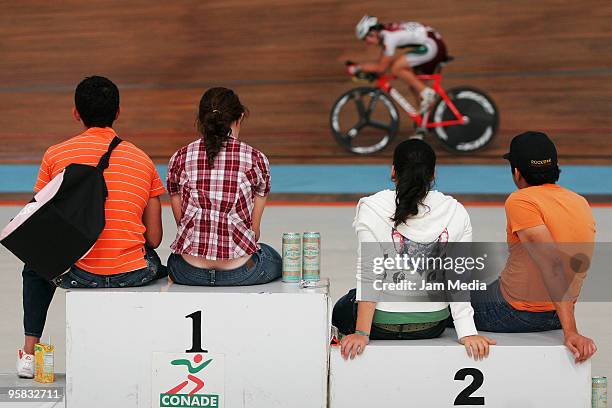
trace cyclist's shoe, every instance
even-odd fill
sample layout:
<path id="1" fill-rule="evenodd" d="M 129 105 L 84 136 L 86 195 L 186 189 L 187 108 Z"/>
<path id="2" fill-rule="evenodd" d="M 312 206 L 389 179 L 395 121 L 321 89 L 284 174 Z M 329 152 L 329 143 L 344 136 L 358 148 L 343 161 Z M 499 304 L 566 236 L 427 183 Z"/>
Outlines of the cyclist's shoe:
<path id="1" fill-rule="evenodd" d="M 413 139 L 424 140 L 426 134 L 426 130 L 421 128 L 417 128 L 416 130 L 415 128 L 415 132 L 413 135 L 409 136 L 409 139 Z"/>
<path id="2" fill-rule="evenodd" d="M 34 377 L 34 356 L 26 353 L 22 349 L 18 349 L 18 357 L 16 367 L 17 371 L 17 375 L 21 378 L 26 378 L 30 379 Z"/>
<path id="3" fill-rule="evenodd" d="M 427 86 L 420 94 L 421 98 L 420 105 L 420 110 L 421 116 L 428 112 L 434 103 L 436 99 L 437 95 L 435 91 Z"/>

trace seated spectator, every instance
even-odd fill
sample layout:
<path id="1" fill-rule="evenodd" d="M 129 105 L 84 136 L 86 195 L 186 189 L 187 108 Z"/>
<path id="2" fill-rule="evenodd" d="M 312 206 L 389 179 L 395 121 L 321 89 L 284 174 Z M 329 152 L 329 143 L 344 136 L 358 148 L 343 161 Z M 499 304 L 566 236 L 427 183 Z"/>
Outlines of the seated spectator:
<path id="1" fill-rule="evenodd" d="M 513 180 L 518 189 L 509 196 L 505 204 L 507 223 L 507 240 L 510 252 L 506 265 L 499 278 L 485 291 L 472 293 L 472 302 L 475 312 L 474 319 L 478 329 L 495 332 L 532 332 L 563 329 L 566 345 L 578 361 L 584 361 L 595 353 L 596 347 L 592 340 L 579 334 L 574 314 L 574 302 L 554 294 L 558 287 L 565 297 L 573 282 L 565 283 L 564 278 L 568 274 L 563 268 L 563 256 L 557 247 L 581 246 L 581 253 L 591 258 L 595 236 L 595 223 L 589 203 L 581 196 L 556 184 L 560 174 L 555 145 L 545 134 L 537 132 L 526 132 L 513 138 L 509 153 L 503 156 L 510 162 Z M 573 298 L 578 298 L 579 289 L 571 291 Z M 581 274 L 571 273 L 574 281 Z"/>
<path id="2" fill-rule="evenodd" d="M 258 244 L 261 220 L 270 186 L 270 174 L 268 160 L 264 154 L 238 139 L 242 122 L 248 112 L 232 90 L 218 87 L 207 90 L 200 100 L 197 124 L 201 137 L 176 152 L 169 162 L 167 185 L 171 199 L 172 210 L 178 227 L 176 238 L 171 246 L 172 253 L 168 260 L 169 276 L 175 283 L 189 285 L 219 286 L 253 285 L 267 283 L 281 276 L 282 262 L 280 255 L 271 247 L 262 243 Z"/>
<path id="3" fill-rule="evenodd" d="M 115 148 L 110 157 L 110 165 L 104 172 L 108 193 L 105 208 L 106 226 L 92 249 L 67 272 L 50 282 L 41 277 L 25 264 L 23 271 L 23 297 L 25 344 L 18 352 L 17 372 L 20 377 L 32 378 L 34 346 L 41 338 L 48 310 L 56 288 L 102 288 L 140 286 L 167 275 L 154 249 L 159 246 L 162 239 L 161 207 L 159 196 L 166 191 L 151 159 L 142 151 L 129 142 L 123 141 Z M 112 127 L 120 112 L 118 87 L 106 77 L 93 76 L 84 79 L 76 88 L 73 115 L 86 129 L 83 133 L 48 149 L 44 155 L 34 190 L 38 192 L 67 166 L 72 163 L 78 163 L 96 166 L 116 134 Z"/>
<path id="4" fill-rule="evenodd" d="M 405 340 L 434 338 L 440 336 L 447 326 L 448 318 L 452 315 L 459 342 L 465 346 L 468 355 L 478 358 L 488 357 L 490 344 L 496 344 L 492 339 L 478 335 L 473 319 L 473 310 L 469 302 L 430 301 L 430 296 L 423 301 L 410 301 L 408 293 L 398 293 L 388 298 L 378 289 L 372 290 L 376 282 L 382 279 L 374 270 L 375 258 L 394 258 L 396 254 L 408 255 L 412 258 L 436 256 L 436 251 L 447 246 L 447 242 L 471 242 L 472 232 L 469 216 L 463 206 L 453 198 L 432 189 L 435 171 L 436 156 L 432 148 L 421 140 L 412 139 L 400 143 L 395 150 L 391 175 L 396 186 L 396 190 L 385 190 L 368 197 L 362 198 L 358 203 L 354 226 L 359 242 L 357 268 L 358 289 L 353 289 L 335 304 L 331 323 L 345 335 L 341 342 L 341 351 L 344 358 L 353 358 L 363 352 L 370 339 L 381 340 Z M 425 280 L 429 270 L 419 270 L 419 279 Z M 388 248 L 394 248 L 394 253 L 390 253 Z"/>

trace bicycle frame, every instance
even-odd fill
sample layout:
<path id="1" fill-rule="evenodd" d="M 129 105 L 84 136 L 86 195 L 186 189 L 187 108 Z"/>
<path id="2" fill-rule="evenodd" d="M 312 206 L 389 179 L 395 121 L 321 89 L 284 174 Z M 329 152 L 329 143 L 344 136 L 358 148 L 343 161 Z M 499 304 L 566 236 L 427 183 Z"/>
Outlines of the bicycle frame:
<path id="1" fill-rule="evenodd" d="M 377 79 L 376 86 L 388 94 L 411 118 L 415 122 L 419 128 L 429 128 L 442 127 L 452 125 L 462 125 L 466 122 L 464 118 L 450 99 L 440 84 L 442 78 L 441 74 L 433 74 L 429 75 L 416 75 L 417 78 L 424 81 L 433 81 L 432 89 L 443 99 L 451 111 L 454 115 L 456 119 L 436 122 L 428 122 L 430 112 L 423 116 L 418 112 L 402 94 L 390 85 L 389 81 L 396 79 L 396 77 L 391 75 L 384 75 Z"/>

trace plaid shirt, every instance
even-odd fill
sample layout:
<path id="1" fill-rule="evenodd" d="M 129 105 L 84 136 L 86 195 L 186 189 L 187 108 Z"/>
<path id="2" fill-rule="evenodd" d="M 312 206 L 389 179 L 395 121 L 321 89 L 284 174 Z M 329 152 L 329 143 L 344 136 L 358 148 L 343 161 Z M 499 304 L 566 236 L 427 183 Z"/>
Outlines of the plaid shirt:
<path id="1" fill-rule="evenodd" d="M 252 226 L 251 216 L 254 205 L 254 195 L 265 196 L 270 192 L 270 177 L 269 164 L 265 155 L 252 147 L 234 138 L 230 138 L 214 160 L 214 169 L 207 165 L 205 146 L 203 140 L 199 139 L 180 149 L 171 158 L 168 169 L 167 186 L 169 195 L 181 195 L 182 214 L 176 238 L 171 247 L 173 253 L 197 256 L 212 260 L 221 259 L 232 259 L 252 254 L 259 249 Z"/>

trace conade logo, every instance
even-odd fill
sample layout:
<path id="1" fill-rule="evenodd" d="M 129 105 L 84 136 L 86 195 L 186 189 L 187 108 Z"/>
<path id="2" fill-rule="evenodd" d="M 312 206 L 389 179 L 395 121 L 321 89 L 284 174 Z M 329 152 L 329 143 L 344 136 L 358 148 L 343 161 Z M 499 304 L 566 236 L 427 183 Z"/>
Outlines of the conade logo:
<path id="1" fill-rule="evenodd" d="M 204 381 L 195 375 L 211 363 L 214 359 L 209 359 L 203 362 L 202 354 L 196 354 L 193 359 L 193 362 L 187 359 L 177 359 L 170 361 L 170 364 L 176 366 L 185 366 L 188 372 L 186 379 L 175 386 L 166 392 L 160 394 L 160 407 L 200 407 L 219 408 L 219 395 L 213 394 L 197 393 L 204 390 Z M 193 388 L 187 393 L 183 390 L 189 383 L 193 383 Z"/>

